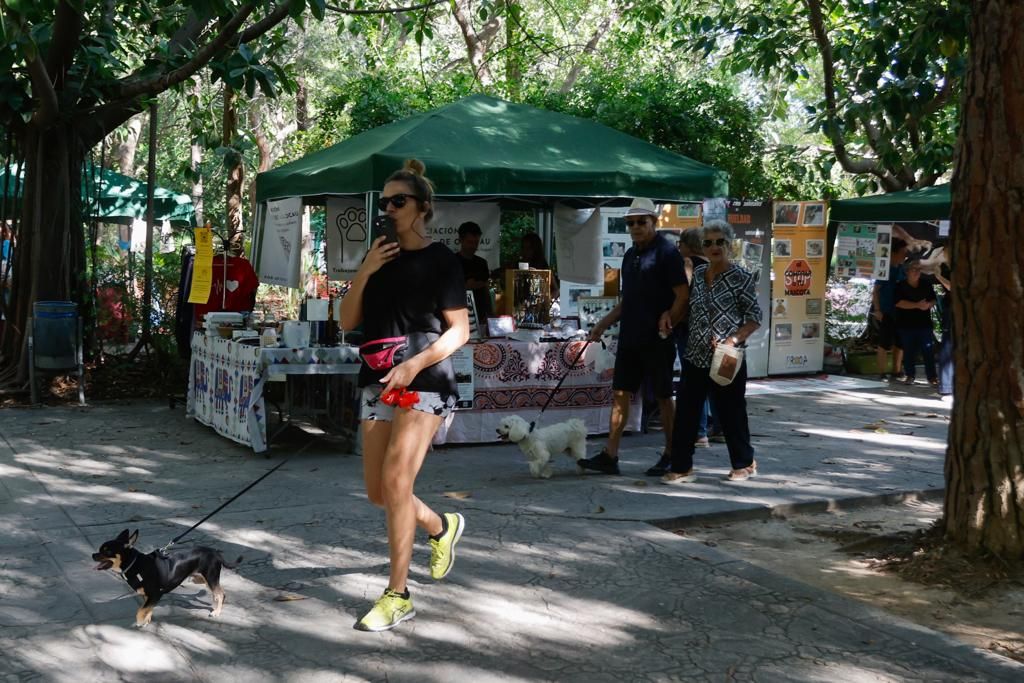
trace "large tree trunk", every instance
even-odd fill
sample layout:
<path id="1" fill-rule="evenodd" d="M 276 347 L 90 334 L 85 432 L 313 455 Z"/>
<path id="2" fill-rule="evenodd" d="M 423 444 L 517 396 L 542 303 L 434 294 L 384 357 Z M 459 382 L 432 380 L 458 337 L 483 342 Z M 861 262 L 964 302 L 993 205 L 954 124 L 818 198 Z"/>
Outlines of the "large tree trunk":
<path id="1" fill-rule="evenodd" d="M 228 153 L 229 161 L 226 186 L 226 225 L 228 242 L 232 249 L 237 252 L 241 247 L 243 236 L 242 196 L 244 167 L 242 155 L 233 150 Z M 237 134 L 237 108 L 235 95 L 232 88 L 225 86 L 223 100 L 223 146 L 231 149 Z"/>
<path id="2" fill-rule="evenodd" d="M 135 177 L 135 157 L 143 125 L 143 117 L 139 115 L 132 118 L 125 124 L 125 138 L 114 145 L 113 155 L 116 160 L 118 170 L 122 173 L 131 177 Z"/>
<path id="3" fill-rule="evenodd" d="M 1005 559 L 1024 558 L 1024 269 L 1024 248 L 1021 243 L 1024 214 L 1024 19 L 1024 4 L 1014 0 L 979 0 L 973 4 L 970 34 L 971 51 L 953 182 L 953 320 L 956 361 L 955 400 L 946 469 L 945 529 L 949 538 L 972 551 L 993 553 Z"/>
<path id="4" fill-rule="evenodd" d="M 57 300 L 83 301 L 85 262 L 81 193 L 82 153 L 78 136 L 73 128 L 65 126 L 51 128 L 42 132 L 30 125 L 24 129 L 19 146 L 26 156 L 21 215 L 17 236 L 10 305 L 6 311 L 7 321 L 0 346 L 0 383 L 23 385 L 28 377 L 27 327 L 34 301 Z"/>

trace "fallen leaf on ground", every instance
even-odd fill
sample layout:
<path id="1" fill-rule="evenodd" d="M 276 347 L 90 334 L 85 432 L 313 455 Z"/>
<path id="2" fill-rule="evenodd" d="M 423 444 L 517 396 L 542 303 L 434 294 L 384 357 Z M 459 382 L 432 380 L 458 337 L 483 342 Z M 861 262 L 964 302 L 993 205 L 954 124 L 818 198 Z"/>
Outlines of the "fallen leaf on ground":
<path id="1" fill-rule="evenodd" d="M 646 487 L 648 484 L 648 482 L 643 480 L 636 480 L 634 483 L 635 486 L 642 487 Z"/>
<path id="2" fill-rule="evenodd" d="M 304 600 L 308 597 L 295 594 L 288 593 L 290 594 L 281 594 L 274 597 L 274 601 L 282 602 Z"/>
<path id="3" fill-rule="evenodd" d="M 594 513 L 600 514 L 605 512 L 605 508 L 602 506 L 597 506 L 595 510 L 594 509 Z"/>
<path id="4" fill-rule="evenodd" d="M 468 491 L 445 491 L 442 495 L 445 497 L 453 499 L 462 500 L 472 497 L 472 493 Z"/>

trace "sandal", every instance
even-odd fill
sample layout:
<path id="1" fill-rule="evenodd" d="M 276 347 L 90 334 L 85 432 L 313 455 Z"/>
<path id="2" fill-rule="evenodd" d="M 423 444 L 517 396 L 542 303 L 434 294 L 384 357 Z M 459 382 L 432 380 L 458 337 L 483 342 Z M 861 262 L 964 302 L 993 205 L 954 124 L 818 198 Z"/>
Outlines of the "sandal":
<path id="1" fill-rule="evenodd" d="M 732 469 L 726 480 L 729 481 L 745 481 L 757 475 L 757 465 L 755 460 L 750 466 L 738 469 Z"/>

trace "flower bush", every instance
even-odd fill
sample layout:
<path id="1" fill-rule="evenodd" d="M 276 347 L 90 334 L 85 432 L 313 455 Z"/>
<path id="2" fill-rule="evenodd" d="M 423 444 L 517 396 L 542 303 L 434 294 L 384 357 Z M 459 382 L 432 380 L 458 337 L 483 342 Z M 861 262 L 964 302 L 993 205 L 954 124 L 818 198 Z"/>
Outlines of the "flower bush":
<path id="1" fill-rule="evenodd" d="M 850 347 L 865 334 L 868 323 L 872 297 L 872 281 L 860 277 L 847 280 L 834 277 L 827 279 L 826 290 L 826 309 L 825 324 L 826 340 L 830 345 Z"/>

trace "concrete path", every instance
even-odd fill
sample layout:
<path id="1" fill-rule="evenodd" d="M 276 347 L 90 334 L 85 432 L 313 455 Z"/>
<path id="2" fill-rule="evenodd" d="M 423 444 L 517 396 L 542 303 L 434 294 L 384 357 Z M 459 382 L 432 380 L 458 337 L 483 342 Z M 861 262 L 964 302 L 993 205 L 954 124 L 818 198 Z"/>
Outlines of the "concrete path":
<path id="1" fill-rule="evenodd" d="M 880 384 L 815 393 L 777 393 L 777 381 L 749 400 L 761 477 L 739 485 L 722 482 L 729 465 L 723 444 L 697 453 L 700 481 L 686 488 L 668 488 L 642 474 L 657 457 L 660 434 L 626 437 L 621 477 L 579 476 L 566 458 L 550 481 L 532 480 L 515 446 L 443 448 L 429 455 L 416 492 L 438 510 L 461 510 L 469 522 L 453 573 L 441 584 L 429 580 L 425 538 L 418 541 L 410 587 L 419 616 L 389 634 L 364 634 L 351 626 L 387 584 L 387 554 L 382 513 L 367 502 L 361 488 L 361 459 L 335 451 L 329 439 L 317 439 L 299 456 L 194 532 L 189 538 L 246 558 L 237 572 L 226 572 L 227 603 L 220 619 L 208 618 L 209 595 L 189 583 L 163 599 L 146 629 L 132 627 L 137 600 L 112 573 L 94 571 L 90 553 L 125 527 L 140 530 L 143 551 L 161 546 L 310 439 L 297 433 L 262 458 L 155 402 L 109 403 L 91 407 L 0 410 L 0 681 L 473 681 L 963 681 L 1024 680 L 1024 667 L 855 602 L 819 591 L 658 527 L 681 527 L 707 517 L 764 515 L 804 506 L 821 508 L 905 495 L 940 496 L 948 407 L 922 387 L 892 389 Z"/>

